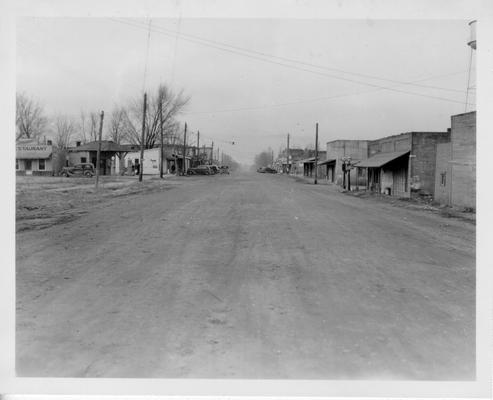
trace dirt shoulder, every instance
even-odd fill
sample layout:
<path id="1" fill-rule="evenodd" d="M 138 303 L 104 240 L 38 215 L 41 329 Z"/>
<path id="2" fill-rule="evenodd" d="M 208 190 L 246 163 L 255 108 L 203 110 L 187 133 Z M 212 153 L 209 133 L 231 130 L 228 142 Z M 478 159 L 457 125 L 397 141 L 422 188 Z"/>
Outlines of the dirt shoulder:
<path id="1" fill-rule="evenodd" d="M 357 197 L 366 200 L 403 208 L 419 211 L 428 212 L 439 215 L 445 218 L 455 218 L 472 224 L 476 224 L 476 212 L 473 210 L 436 204 L 432 199 L 424 198 L 399 198 L 363 190 L 347 191 L 336 185 L 328 183 L 323 179 L 318 179 L 318 185 L 323 185 L 329 190 L 337 191 L 345 194 L 349 196 Z M 296 176 L 290 175 L 289 177 L 300 183 L 307 184 L 313 184 L 314 178 L 309 178 L 302 176 Z"/>
<path id="2" fill-rule="evenodd" d="M 476 224 L 476 212 L 462 208 L 438 205 L 429 199 L 413 198 L 398 198 L 367 191 L 351 191 L 353 192 L 343 191 L 347 195 L 357 197 L 374 201 L 383 202 L 396 207 L 399 207 L 437 214 L 446 218 L 455 218 L 472 224 Z"/>
<path id="3" fill-rule="evenodd" d="M 16 184 L 16 232 L 31 230 L 43 229 L 54 225 L 72 221 L 115 198 L 171 189 L 182 181 L 178 178 L 171 176 L 161 180 L 157 177 L 144 177 L 143 182 L 139 182 L 137 177 L 101 177 L 99 188 L 96 191 L 94 179 L 78 178 L 44 177 L 17 177 Z"/>

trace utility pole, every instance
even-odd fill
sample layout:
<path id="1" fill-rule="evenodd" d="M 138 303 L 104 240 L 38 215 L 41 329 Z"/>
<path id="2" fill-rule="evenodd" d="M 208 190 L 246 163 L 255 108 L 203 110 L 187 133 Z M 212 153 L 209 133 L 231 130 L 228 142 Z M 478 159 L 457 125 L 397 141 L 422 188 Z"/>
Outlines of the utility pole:
<path id="1" fill-rule="evenodd" d="M 342 161 L 343 180 L 343 188 L 346 189 L 346 162 L 344 158 Z"/>
<path id="2" fill-rule="evenodd" d="M 197 160 L 200 160 L 200 131 L 197 131 Z M 199 162 L 200 164 L 200 161 Z"/>
<path id="3" fill-rule="evenodd" d="M 162 102 L 162 96 L 160 95 L 159 109 L 160 123 L 160 177 L 162 180 L 163 176 L 163 167 L 164 161 L 163 163 L 164 153 L 164 148 L 163 150 L 164 145 L 163 140 L 164 142 L 163 134 L 164 136 L 163 127 L 163 123 Z"/>
<path id="4" fill-rule="evenodd" d="M 210 163 L 212 166 L 214 154 L 214 143 L 212 140 L 211 155 L 211 161 Z"/>
<path id="5" fill-rule="evenodd" d="M 97 159 L 96 162 L 96 175 L 95 188 L 98 189 L 99 183 L 100 166 L 101 150 L 103 120 L 104 116 L 104 111 L 101 111 L 100 118 L 100 123 L 98 141 Z"/>
<path id="6" fill-rule="evenodd" d="M 290 151 L 289 147 L 290 141 L 290 135 L 288 132 L 287 137 L 287 167 L 286 167 L 288 175 L 290 172 L 290 162 L 289 164 L 290 158 Z"/>
<path id="7" fill-rule="evenodd" d="M 177 152 L 176 145 L 177 138 L 176 133 L 173 137 L 173 149 L 174 159 L 175 175 L 178 175 L 179 171 L 178 170 Z"/>
<path id="8" fill-rule="evenodd" d="M 315 158 L 314 167 L 315 169 L 314 174 L 315 172 L 314 182 L 315 186 L 318 182 L 317 183 L 318 165 L 318 121 L 316 124 L 315 147 Z"/>
<path id="9" fill-rule="evenodd" d="M 351 161 L 349 158 L 347 168 L 347 174 L 348 191 L 351 191 Z"/>
<path id="10" fill-rule="evenodd" d="M 140 156 L 139 175 L 139 182 L 142 182 L 143 178 L 143 170 L 144 152 L 145 130 L 145 123 L 147 104 L 147 95 L 148 94 L 144 93 L 143 112 L 142 126 L 141 141 L 141 152 Z"/>
<path id="11" fill-rule="evenodd" d="M 185 121 L 184 133 L 184 137 L 183 152 L 182 167 L 182 171 L 183 175 L 186 175 L 187 170 L 186 169 L 186 142 L 187 128 L 187 124 Z"/>

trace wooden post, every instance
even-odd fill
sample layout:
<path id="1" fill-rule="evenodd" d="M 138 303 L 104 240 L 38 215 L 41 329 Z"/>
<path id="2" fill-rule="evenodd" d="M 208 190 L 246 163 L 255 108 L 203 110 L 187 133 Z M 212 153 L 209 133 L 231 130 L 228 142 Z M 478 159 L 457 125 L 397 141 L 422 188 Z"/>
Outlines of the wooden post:
<path id="1" fill-rule="evenodd" d="M 318 172 L 318 123 L 316 123 L 315 150 L 315 164 L 314 162 L 315 172 L 314 170 L 315 175 L 314 180 L 314 184 L 317 184 Z"/>
<path id="2" fill-rule="evenodd" d="M 196 165 L 200 165 L 200 131 L 197 131 L 197 160 L 198 164 Z"/>
<path id="3" fill-rule="evenodd" d="M 163 150 L 164 144 L 164 140 L 163 135 L 164 137 L 163 124 L 162 101 L 162 96 L 160 93 L 159 106 L 160 127 L 160 176 L 161 180 L 163 178 L 164 170 L 164 164 L 163 160 L 164 156 L 164 148 Z"/>
<path id="4" fill-rule="evenodd" d="M 290 165 L 289 161 L 290 155 L 290 147 L 289 149 L 290 136 L 288 132 L 287 137 L 287 165 L 286 167 L 288 175 L 290 172 Z"/>
<path id="5" fill-rule="evenodd" d="M 348 191 L 351 191 L 351 179 L 350 175 L 351 173 L 351 169 L 348 169 L 348 176 L 347 180 L 348 184 Z"/>
<path id="6" fill-rule="evenodd" d="M 101 111 L 100 118 L 100 123 L 98 139 L 98 146 L 96 164 L 96 176 L 95 187 L 97 190 L 99 185 L 100 165 L 101 154 L 102 136 L 102 131 L 104 115 L 104 111 Z"/>
<path id="7" fill-rule="evenodd" d="M 186 175 L 187 170 L 186 167 L 186 142 L 187 128 L 187 124 L 185 121 L 184 132 L 184 139 L 183 150 L 182 167 L 182 171 L 183 175 Z"/>
<path id="8" fill-rule="evenodd" d="M 343 177 L 343 189 L 346 189 L 346 163 L 345 159 L 342 159 L 342 163 Z"/>
<path id="9" fill-rule="evenodd" d="M 141 141 L 141 152 L 140 156 L 139 175 L 139 182 L 142 182 L 143 178 L 143 169 L 144 153 L 145 131 L 145 120 L 146 116 L 147 100 L 147 95 L 148 94 L 144 93 L 143 112 L 142 126 Z"/>

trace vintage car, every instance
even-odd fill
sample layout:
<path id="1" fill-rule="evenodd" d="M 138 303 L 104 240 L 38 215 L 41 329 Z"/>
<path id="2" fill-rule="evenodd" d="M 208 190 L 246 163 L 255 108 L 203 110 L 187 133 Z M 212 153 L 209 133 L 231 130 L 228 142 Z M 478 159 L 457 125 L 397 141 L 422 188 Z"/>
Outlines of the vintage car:
<path id="1" fill-rule="evenodd" d="M 206 165 L 198 165 L 200 166 L 190 168 L 187 170 L 187 174 L 190 175 L 210 175 L 214 173 L 211 170 L 210 166 Z"/>
<path id="2" fill-rule="evenodd" d="M 95 172 L 95 168 L 93 164 L 91 163 L 80 163 L 72 166 L 67 167 L 63 167 L 60 173 L 60 176 L 68 177 L 81 176 L 90 177 L 94 176 Z"/>
<path id="3" fill-rule="evenodd" d="M 220 170 L 218 166 L 216 165 L 212 165 L 208 166 L 211 168 L 213 174 L 216 174 L 220 172 Z"/>

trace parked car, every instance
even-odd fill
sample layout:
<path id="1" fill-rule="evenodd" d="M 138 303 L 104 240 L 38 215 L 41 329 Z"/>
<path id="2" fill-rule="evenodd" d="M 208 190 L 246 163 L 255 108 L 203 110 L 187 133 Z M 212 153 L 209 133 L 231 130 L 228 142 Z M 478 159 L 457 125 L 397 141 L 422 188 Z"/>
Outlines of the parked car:
<path id="1" fill-rule="evenodd" d="M 211 170 L 210 166 L 206 165 L 199 165 L 199 166 L 191 168 L 188 169 L 187 172 L 188 175 L 209 175 L 213 173 Z"/>
<path id="2" fill-rule="evenodd" d="M 220 173 L 223 174 L 227 174 L 231 173 L 229 171 L 229 167 L 227 166 L 221 166 L 220 169 Z"/>
<path id="3" fill-rule="evenodd" d="M 220 172 L 220 170 L 218 166 L 216 165 L 211 165 L 210 167 L 213 173 L 216 174 Z"/>
<path id="4" fill-rule="evenodd" d="M 60 173 L 60 175 L 66 177 L 81 176 L 90 177 L 94 176 L 95 172 L 95 168 L 93 164 L 91 163 L 80 163 L 72 166 L 67 167 L 63 167 Z"/>
<path id="5" fill-rule="evenodd" d="M 260 173 L 265 173 L 266 171 L 265 172 L 265 167 L 261 167 L 257 169 L 257 172 Z"/>
<path id="6" fill-rule="evenodd" d="M 273 174 L 277 173 L 277 170 L 274 169 L 270 167 L 266 167 L 264 170 L 265 173 L 273 173 Z"/>

